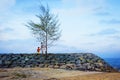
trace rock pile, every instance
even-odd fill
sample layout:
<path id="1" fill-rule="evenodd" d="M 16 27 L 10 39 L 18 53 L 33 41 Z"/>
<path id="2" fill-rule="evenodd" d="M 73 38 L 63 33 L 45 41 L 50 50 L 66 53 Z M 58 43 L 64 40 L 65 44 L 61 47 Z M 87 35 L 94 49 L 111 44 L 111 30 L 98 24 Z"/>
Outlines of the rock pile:
<path id="1" fill-rule="evenodd" d="M 91 53 L 73 53 L 71 54 L 48 54 L 47 58 L 46 59 L 45 55 L 39 54 L 0 54 L 0 68 L 4 68 L 19 67 L 44 67 L 55 68 L 66 69 L 75 70 L 92 71 L 97 71 L 112 72 L 117 70 L 114 69 L 107 63 L 102 59 L 99 57 Z"/>

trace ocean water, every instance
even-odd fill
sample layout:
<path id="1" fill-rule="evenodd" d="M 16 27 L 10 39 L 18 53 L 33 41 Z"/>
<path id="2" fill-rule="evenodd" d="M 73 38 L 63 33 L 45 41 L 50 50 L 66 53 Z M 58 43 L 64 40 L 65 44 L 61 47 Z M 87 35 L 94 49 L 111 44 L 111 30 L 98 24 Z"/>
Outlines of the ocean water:
<path id="1" fill-rule="evenodd" d="M 120 58 L 105 58 L 103 59 L 113 67 L 119 70 L 120 72 Z"/>

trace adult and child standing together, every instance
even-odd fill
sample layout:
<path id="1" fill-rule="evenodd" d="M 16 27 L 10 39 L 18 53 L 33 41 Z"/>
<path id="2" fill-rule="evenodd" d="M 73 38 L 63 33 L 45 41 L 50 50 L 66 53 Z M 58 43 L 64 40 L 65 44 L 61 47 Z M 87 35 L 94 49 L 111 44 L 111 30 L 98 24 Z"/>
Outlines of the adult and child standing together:
<path id="1" fill-rule="evenodd" d="M 40 52 L 43 54 L 45 50 L 45 47 L 41 41 L 41 47 L 38 47 L 37 49 L 37 53 L 40 54 Z"/>

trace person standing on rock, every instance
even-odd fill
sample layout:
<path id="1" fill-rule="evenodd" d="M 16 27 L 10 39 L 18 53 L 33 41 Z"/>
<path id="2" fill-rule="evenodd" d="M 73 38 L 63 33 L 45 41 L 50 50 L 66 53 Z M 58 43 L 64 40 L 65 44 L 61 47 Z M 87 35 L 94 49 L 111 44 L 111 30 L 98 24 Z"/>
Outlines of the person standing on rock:
<path id="1" fill-rule="evenodd" d="M 40 47 L 38 47 L 37 50 L 38 54 L 40 54 Z"/>

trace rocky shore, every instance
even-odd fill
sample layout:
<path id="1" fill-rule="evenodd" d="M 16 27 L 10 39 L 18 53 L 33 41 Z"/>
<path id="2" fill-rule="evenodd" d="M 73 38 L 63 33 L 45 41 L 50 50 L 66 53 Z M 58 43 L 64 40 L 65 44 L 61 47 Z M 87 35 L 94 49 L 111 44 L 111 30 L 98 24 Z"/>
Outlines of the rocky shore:
<path id="1" fill-rule="evenodd" d="M 21 67 L 25 68 L 35 67 L 46 68 L 44 67 L 51 68 L 64 69 L 73 70 L 88 71 L 92 71 L 109 72 L 113 72 L 117 71 L 102 59 L 99 57 L 91 53 L 72 53 L 70 54 L 48 54 L 47 58 L 46 59 L 45 55 L 39 54 L 0 54 L 0 68 L 6 68 Z"/>

